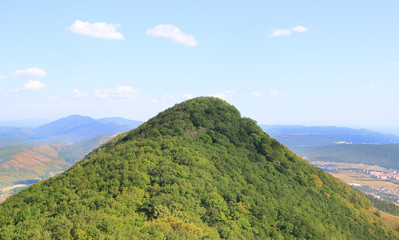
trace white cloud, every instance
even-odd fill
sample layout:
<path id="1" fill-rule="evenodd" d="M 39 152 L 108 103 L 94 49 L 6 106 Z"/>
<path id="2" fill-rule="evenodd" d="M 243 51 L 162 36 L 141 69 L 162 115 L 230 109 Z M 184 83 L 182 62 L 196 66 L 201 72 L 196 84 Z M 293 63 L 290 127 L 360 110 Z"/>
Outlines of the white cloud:
<path id="1" fill-rule="evenodd" d="M 292 32 L 307 32 L 308 29 L 306 27 L 298 25 L 299 26 L 294 27 L 290 29 L 272 29 L 272 33 L 268 35 L 271 37 L 284 36 L 288 36 L 292 34 Z"/>
<path id="2" fill-rule="evenodd" d="M 294 31 L 299 32 L 307 32 L 308 29 L 306 27 L 298 25 L 299 26 L 297 26 L 291 29 Z"/>
<path id="3" fill-rule="evenodd" d="M 0 75 L 0 79 L 7 79 L 9 77 L 5 75 Z"/>
<path id="4" fill-rule="evenodd" d="M 66 31 L 91 37 L 97 38 L 108 39 L 119 40 L 123 40 L 124 36 L 116 30 L 121 25 L 117 24 L 111 24 L 103 22 L 97 22 L 93 23 L 85 22 L 78 20 L 76 20 L 72 25 L 66 28 Z"/>
<path id="5" fill-rule="evenodd" d="M 277 91 L 271 91 L 269 92 L 270 96 L 278 96 L 279 94 L 279 92 Z"/>
<path id="6" fill-rule="evenodd" d="M 43 82 L 41 82 L 37 80 L 29 80 L 23 87 L 24 90 L 33 91 L 42 89 L 46 87 L 46 84 Z"/>
<path id="7" fill-rule="evenodd" d="M 73 89 L 75 90 L 71 91 L 72 96 L 75 98 L 79 98 L 84 97 L 89 95 L 89 93 L 87 92 L 82 92 L 77 89 Z"/>
<path id="8" fill-rule="evenodd" d="M 285 36 L 291 35 L 291 30 L 289 29 L 272 29 L 272 33 L 269 35 L 270 37 Z"/>
<path id="9" fill-rule="evenodd" d="M 158 103 L 160 101 L 156 98 L 154 98 L 150 101 L 153 103 Z"/>
<path id="10" fill-rule="evenodd" d="M 22 76 L 45 76 L 46 74 L 47 73 L 43 70 L 35 67 L 31 67 L 33 68 L 28 68 L 24 70 L 17 70 L 10 74 L 10 75 L 15 77 Z"/>
<path id="11" fill-rule="evenodd" d="M 98 98 L 107 98 L 111 97 L 116 98 L 129 98 L 135 95 L 138 92 L 131 86 L 119 86 L 116 90 L 104 89 L 100 89 L 95 91 L 94 96 Z"/>
<path id="12" fill-rule="evenodd" d="M 192 94 L 186 93 L 184 95 L 183 93 L 183 98 L 186 99 L 190 99 L 196 97 Z"/>
<path id="13" fill-rule="evenodd" d="M 399 62 L 395 62 L 395 64 L 399 64 Z"/>
<path id="14" fill-rule="evenodd" d="M 372 83 L 369 83 L 365 84 L 360 85 L 364 88 L 371 88 L 375 86 L 376 85 Z"/>
<path id="15" fill-rule="evenodd" d="M 231 97 L 233 97 L 231 96 L 235 93 L 234 91 L 226 90 L 227 91 L 222 91 L 224 92 L 214 94 L 213 97 L 215 97 L 223 99 L 227 99 Z"/>
<path id="16" fill-rule="evenodd" d="M 192 35 L 188 35 L 182 32 L 179 28 L 174 25 L 170 24 L 160 24 L 153 28 L 146 31 L 146 34 L 149 36 L 164 37 L 187 46 L 194 46 L 198 45 L 196 40 Z"/>
<path id="17" fill-rule="evenodd" d="M 136 91 L 132 86 L 120 86 L 119 88 L 118 86 L 116 93 L 115 91 L 115 96 L 123 98 L 126 98 L 136 93 L 137 93 L 137 89 Z"/>
<path id="18" fill-rule="evenodd" d="M 258 97 L 262 95 L 261 94 L 259 91 L 253 91 L 251 94 L 254 96 Z"/>

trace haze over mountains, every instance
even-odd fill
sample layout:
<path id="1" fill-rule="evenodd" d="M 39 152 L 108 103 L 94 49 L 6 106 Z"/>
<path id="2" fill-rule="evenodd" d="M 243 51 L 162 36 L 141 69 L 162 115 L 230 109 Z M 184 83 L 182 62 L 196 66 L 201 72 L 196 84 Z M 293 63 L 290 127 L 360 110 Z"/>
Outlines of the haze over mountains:
<path id="1" fill-rule="evenodd" d="M 271 239 L 398 239 L 399 235 L 383 223 L 367 199 L 342 182 L 298 157 L 281 144 L 264 133 L 253 120 L 242 117 L 236 108 L 219 99 L 211 98 L 196 98 L 177 105 L 159 114 L 136 129 L 120 135 L 95 150 L 64 173 L 33 185 L 8 199 L 0 207 L 0 234 L 4 238 L 98 239 L 102 238 L 123 239 Z"/>
<path id="2" fill-rule="evenodd" d="M 141 122 L 117 118 L 110 118 L 94 119 L 86 116 L 72 115 L 43 125 L 35 128 L 0 127 L 0 188 L 10 187 L 23 182 L 36 181 L 39 179 L 46 178 L 66 169 L 77 161 L 81 159 L 93 149 L 106 142 L 116 135 L 127 131 L 137 127 Z"/>
<path id="3" fill-rule="evenodd" d="M 73 115 L 34 128 L 0 127 L 0 187 L 6 187 L 22 181 L 46 177 L 63 170 L 82 158 L 93 149 L 110 139 L 116 134 L 136 128 L 142 122 L 115 117 L 96 119 L 85 116 Z M 385 146 L 364 146 L 356 147 L 355 143 L 368 144 L 381 144 L 399 142 L 399 137 L 392 135 L 384 134 L 364 129 L 357 129 L 333 127 L 313 127 L 281 125 L 266 125 L 260 124 L 264 131 L 300 155 L 304 155 L 313 160 L 318 160 L 322 159 L 331 161 L 358 162 L 373 164 L 380 164 L 388 167 L 397 166 L 396 162 L 399 162 L 399 148 L 391 144 Z M 354 143 L 346 146 L 335 146 L 338 142 Z M 381 149 L 389 149 L 389 154 L 384 155 Z M 366 152 L 368 157 L 363 157 Z M 328 149 L 334 149 L 333 153 Z"/>
<path id="4" fill-rule="evenodd" d="M 107 136 L 112 135 L 130 130 L 138 126 L 142 122 L 117 118 L 110 118 L 94 119 L 86 116 L 72 115 L 46 124 L 35 128 L 0 127 L 0 147 L 5 146 L 27 144 L 58 144 L 75 143 L 83 141 L 86 141 L 99 136 Z"/>
<path id="5" fill-rule="evenodd" d="M 271 136 L 275 138 L 285 145 L 291 148 L 314 146 L 320 146 L 340 144 L 386 144 L 399 143 L 399 137 L 392 134 L 386 134 L 368 130 L 366 129 L 356 129 L 344 127 L 326 126 L 322 126 L 278 125 L 268 125 L 260 124 L 260 127 Z"/>
<path id="6" fill-rule="evenodd" d="M 74 143 L 91 139 L 95 137 L 104 135 L 108 136 L 117 133 L 124 132 L 137 127 L 144 122 L 141 121 L 131 120 L 115 117 L 95 119 L 86 116 L 72 115 L 34 128 L 22 127 L 10 127 L 13 122 L 8 122 L 8 126 L 0 126 L 0 146 L 23 144 L 60 144 L 68 142 Z M 291 148 L 314 146 L 334 145 L 338 143 L 363 144 L 390 144 L 399 142 L 399 137 L 392 134 L 386 134 L 364 129 L 356 129 L 344 127 L 326 126 L 311 126 L 289 125 L 270 125 L 260 124 L 259 126 L 272 137 L 277 139 L 285 145 Z M 17 121 L 16 125 L 20 124 Z"/>
<path id="7" fill-rule="evenodd" d="M 53 144 L 47 145 L 17 145 L 0 148 L 0 189 L 14 186 L 20 184 L 28 184 L 39 180 L 44 179 L 64 171 L 77 161 L 81 159 L 93 149 L 106 142 L 112 138 L 112 136 L 99 136 L 87 141 L 80 142 L 72 144 L 62 145 Z"/>
<path id="8" fill-rule="evenodd" d="M 314 126 L 310 127 L 304 126 L 274 125 L 261 125 L 262 129 L 270 135 L 288 147 L 297 154 L 304 157 L 310 161 L 327 161 L 334 162 L 361 163 L 399 169 L 399 144 L 399 139 L 396 135 L 381 133 L 364 129 L 356 129 L 343 127 L 325 126 Z"/>

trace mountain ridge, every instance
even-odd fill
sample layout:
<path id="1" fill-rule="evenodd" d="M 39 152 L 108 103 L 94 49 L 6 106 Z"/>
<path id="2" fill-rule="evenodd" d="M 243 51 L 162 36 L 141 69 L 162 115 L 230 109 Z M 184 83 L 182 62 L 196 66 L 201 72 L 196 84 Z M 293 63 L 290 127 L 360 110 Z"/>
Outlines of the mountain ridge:
<path id="1" fill-rule="evenodd" d="M 274 138 L 291 148 L 332 145 L 339 143 L 368 144 L 386 144 L 399 143 L 399 137 L 392 134 L 386 134 L 366 129 L 357 129 L 345 127 L 327 126 L 313 126 L 291 125 L 270 125 L 260 124 L 260 127 Z"/>
<path id="2" fill-rule="evenodd" d="M 220 99 L 200 97 L 176 105 L 162 112 L 139 127 L 116 137 L 93 151 L 64 173 L 45 181 L 37 183 L 6 200 L 0 207 L 0 236 L 7 238 L 19 238 L 30 237 L 59 239 L 76 238 L 162 239 L 220 239 L 365 239 L 396 239 L 399 235 L 382 223 L 375 214 L 369 213 L 372 203 L 350 187 L 321 170 L 314 167 L 263 132 L 256 122 L 248 118 L 243 118 L 235 107 Z"/>
<path id="3" fill-rule="evenodd" d="M 75 143 L 92 139 L 99 136 L 106 135 L 108 136 L 127 131 L 137 127 L 142 122 L 118 118 L 108 118 L 94 119 L 87 116 L 75 115 L 71 115 L 45 124 L 35 128 L 3 127 L 0 126 L 0 147 L 15 145 L 36 145 L 57 144 L 66 145 L 70 143 Z"/>

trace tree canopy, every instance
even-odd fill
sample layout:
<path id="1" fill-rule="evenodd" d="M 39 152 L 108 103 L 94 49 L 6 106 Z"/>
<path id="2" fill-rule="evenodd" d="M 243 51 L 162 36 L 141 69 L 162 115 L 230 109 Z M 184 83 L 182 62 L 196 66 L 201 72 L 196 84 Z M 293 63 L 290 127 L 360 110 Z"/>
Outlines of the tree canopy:
<path id="1" fill-rule="evenodd" d="M 121 135 L 96 149 L 64 173 L 33 185 L 8 199 L 0 207 L 0 239 L 220 239 L 398 239 L 398 234 L 383 224 L 376 215 L 369 213 L 370 201 L 339 180 L 301 159 L 261 130 L 255 121 L 242 117 L 237 109 L 221 99 L 202 97 L 186 101 L 162 112 L 136 129 Z"/>

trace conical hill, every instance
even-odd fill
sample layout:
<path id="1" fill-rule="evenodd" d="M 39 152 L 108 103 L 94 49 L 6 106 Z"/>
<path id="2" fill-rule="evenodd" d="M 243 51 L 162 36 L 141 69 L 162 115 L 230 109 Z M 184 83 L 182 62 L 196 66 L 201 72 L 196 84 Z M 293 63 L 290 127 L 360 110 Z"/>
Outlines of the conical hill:
<path id="1" fill-rule="evenodd" d="M 162 112 L 136 129 L 120 135 L 92 152 L 64 173 L 33 185 L 8 199 L 0 207 L 0 239 L 220 239 L 399 239 L 398 234 L 383 224 L 372 211 L 370 202 L 347 185 L 309 164 L 263 132 L 252 119 L 242 118 L 237 109 L 221 99 L 202 97 L 186 101 Z"/>

